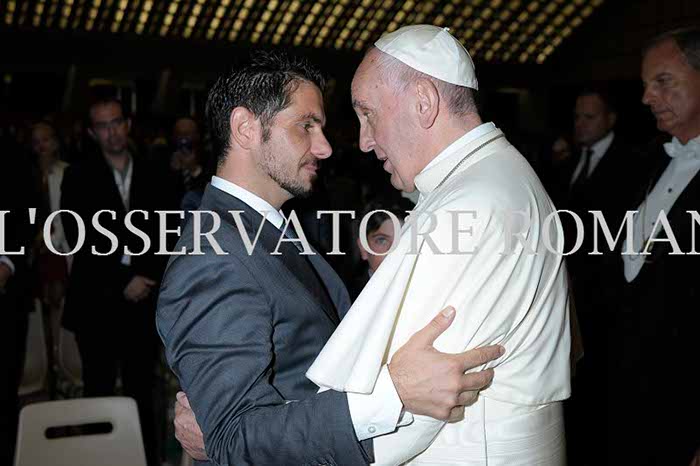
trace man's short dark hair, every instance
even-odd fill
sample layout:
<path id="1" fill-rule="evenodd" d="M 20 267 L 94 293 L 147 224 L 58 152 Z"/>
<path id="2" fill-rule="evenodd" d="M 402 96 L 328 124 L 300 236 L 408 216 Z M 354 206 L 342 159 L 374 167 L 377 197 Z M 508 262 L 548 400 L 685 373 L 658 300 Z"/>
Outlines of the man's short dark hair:
<path id="1" fill-rule="evenodd" d="M 602 85 L 597 85 L 593 84 L 585 87 L 578 93 L 577 97 L 592 96 L 598 96 L 601 100 L 609 113 L 617 113 L 618 106 L 613 94 L 608 88 Z"/>
<path id="2" fill-rule="evenodd" d="M 654 37 L 647 43 L 643 50 L 643 55 L 653 48 L 668 40 L 672 40 L 681 51 L 685 57 L 689 65 L 696 70 L 700 72 L 700 27 L 687 27 L 668 31 Z"/>
<path id="3" fill-rule="evenodd" d="M 218 165 L 222 164 L 230 147 L 230 115 L 234 108 L 243 107 L 247 109 L 260 120 L 263 130 L 263 141 L 269 140 L 270 126 L 275 116 L 291 104 L 291 97 L 302 81 L 316 85 L 322 92 L 325 86 L 325 81 L 320 71 L 306 60 L 299 57 L 291 57 L 282 53 L 258 52 L 251 56 L 251 62 L 240 68 L 233 69 L 219 78 L 209 92 L 206 107 L 206 115 L 210 128 Z"/>
<path id="4" fill-rule="evenodd" d="M 99 96 L 91 100 L 88 110 L 88 121 L 91 128 L 93 124 L 92 117 L 92 109 L 98 106 L 103 106 L 111 104 L 117 105 L 120 109 L 123 117 L 127 119 L 127 114 L 124 105 L 121 100 L 114 96 Z"/>

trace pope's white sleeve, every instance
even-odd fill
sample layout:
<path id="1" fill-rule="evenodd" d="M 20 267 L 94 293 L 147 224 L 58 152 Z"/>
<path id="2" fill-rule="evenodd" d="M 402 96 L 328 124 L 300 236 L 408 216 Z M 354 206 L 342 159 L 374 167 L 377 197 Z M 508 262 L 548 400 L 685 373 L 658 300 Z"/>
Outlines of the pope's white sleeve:
<path id="1" fill-rule="evenodd" d="M 463 235 L 458 238 L 458 249 L 461 253 L 444 253 L 451 250 L 451 230 L 455 224 L 456 217 L 444 213 L 437 216 L 438 225 L 431 237 L 434 241 L 435 251 L 427 246 L 423 247 L 414 279 L 417 284 L 413 295 L 415 299 L 411 306 L 413 312 L 426 312 L 424 319 L 415 321 L 415 326 L 410 333 L 420 330 L 429 317 L 438 312 L 433 309 L 417 309 L 430 305 L 430 293 L 424 288 L 451 287 L 454 291 L 448 292 L 445 303 L 456 306 L 457 314 L 450 328 L 439 337 L 435 345 L 438 350 L 450 353 L 457 353 L 473 347 L 493 343 L 502 331 L 499 323 L 492 322 L 493 319 L 501 320 L 501 316 L 493 313 L 493 300 L 484 298 L 481 287 L 472 287 L 468 284 L 475 279 L 476 271 L 485 268 L 492 270 L 499 268 L 498 263 L 503 259 L 500 254 L 503 240 L 503 231 L 500 224 L 491 215 L 490 211 L 481 211 L 473 223 L 475 235 Z M 375 466 L 399 465 L 415 457 L 429 447 L 444 426 L 445 422 L 422 416 L 415 415 L 411 425 L 401 427 L 394 433 L 374 438 Z M 492 280 L 497 278 L 490 274 Z"/>

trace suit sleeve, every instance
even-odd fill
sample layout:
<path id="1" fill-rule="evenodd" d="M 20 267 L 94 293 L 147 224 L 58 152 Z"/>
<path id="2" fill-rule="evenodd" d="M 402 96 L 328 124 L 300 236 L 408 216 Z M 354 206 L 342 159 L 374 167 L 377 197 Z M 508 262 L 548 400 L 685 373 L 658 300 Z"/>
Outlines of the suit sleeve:
<path id="1" fill-rule="evenodd" d="M 158 331 L 164 343 L 167 359 L 188 397 L 204 435 L 207 454 L 215 463 L 223 465 L 279 465 L 330 464 L 354 466 L 368 463 L 372 459 L 356 439 L 345 394 L 328 391 L 300 401 L 286 402 L 269 381 L 274 358 L 271 304 L 264 290 L 241 261 L 232 256 L 181 256 L 173 259 L 167 270 L 160 293 L 157 315 Z"/>

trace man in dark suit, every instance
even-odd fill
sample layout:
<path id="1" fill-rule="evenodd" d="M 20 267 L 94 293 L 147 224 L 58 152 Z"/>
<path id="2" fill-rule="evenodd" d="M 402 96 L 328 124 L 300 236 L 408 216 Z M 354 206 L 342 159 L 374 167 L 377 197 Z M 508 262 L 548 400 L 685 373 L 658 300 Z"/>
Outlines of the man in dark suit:
<path id="1" fill-rule="evenodd" d="M 203 443 L 190 413 L 181 413 L 176 420 L 177 434 L 186 449 L 198 459 L 209 457 L 218 464 L 243 465 L 296 465 L 309 464 L 362 465 L 373 461 L 372 438 L 397 429 L 403 409 L 444 419 L 460 416 L 462 406 L 475 400 L 476 391 L 490 381 L 491 371 L 466 375 L 463 371 L 499 354 L 493 347 L 459 355 L 440 354 L 432 346 L 432 341 L 450 324 L 453 314 L 440 315 L 425 329 L 414 336 L 385 367 L 372 395 L 360 395 L 329 391 L 317 394 L 318 388 L 304 375 L 350 306 L 349 296 L 339 277 L 319 255 L 300 255 L 296 236 L 278 210 L 287 199 L 309 195 L 321 161 L 331 155 L 331 148 L 324 135 L 323 78 L 306 62 L 275 55 L 258 55 L 251 64 L 222 76 L 210 91 L 206 113 L 220 151 L 217 175 L 206 189 L 200 209 L 218 214 L 221 224 L 202 211 L 203 222 L 189 221 L 176 248 L 185 248 L 188 254 L 173 257 L 167 268 L 159 298 L 157 324 L 169 362 L 180 381 L 203 432 Z M 201 232 L 213 231 L 208 241 L 199 241 Z"/>
<path id="2" fill-rule="evenodd" d="M 11 141 L 0 141 L 5 157 L 0 174 L 0 211 L 6 212 L 0 224 L 0 234 L 5 239 L 0 250 L 0 351 L 4 365 L 0 388 L 0 464 L 11 464 L 15 447 L 19 406 L 18 393 L 23 367 L 27 330 L 27 313 L 32 309 L 31 279 L 28 258 L 36 228 L 30 224 L 28 208 L 40 206 L 40 202 L 34 176 L 30 164 L 25 162 L 20 150 Z"/>
<path id="3" fill-rule="evenodd" d="M 700 284 L 698 280 L 700 240 L 696 236 L 690 211 L 697 213 L 700 202 L 700 58 L 700 28 L 668 32 L 652 40 L 643 55 L 642 76 L 645 87 L 643 102 L 649 106 L 656 119 L 658 128 L 672 137 L 672 141 L 651 151 L 648 160 L 641 160 L 648 168 L 646 176 L 637 178 L 638 199 L 630 208 L 638 211 L 634 224 L 633 254 L 624 254 L 617 270 L 625 283 L 619 290 L 618 308 L 610 317 L 609 353 L 616 355 L 610 358 L 610 378 L 608 392 L 610 464 L 700 466 L 700 401 L 697 396 L 700 383 L 698 336 L 700 331 Z M 670 228 L 654 226 L 664 214 Z M 672 383 L 659 385 L 661 375 L 672 377 Z M 624 243 L 623 252 L 631 245 Z"/>
<path id="4" fill-rule="evenodd" d="M 157 343 L 153 322 L 156 300 L 155 288 L 162 274 L 164 262 L 152 253 L 159 242 L 153 224 L 156 209 L 160 208 L 159 195 L 151 183 L 154 178 L 143 161 L 130 150 L 128 136 L 130 124 L 119 101 L 113 98 L 95 102 L 90 108 L 90 132 L 101 152 L 91 154 L 67 169 L 62 186 L 61 208 L 77 213 L 84 223 L 84 242 L 75 256 L 66 297 L 63 325 L 75 333 L 83 366 L 84 396 L 114 396 L 117 373 L 121 375 L 125 394 L 137 400 L 149 463 L 155 464 L 153 400 L 154 372 L 157 359 Z M 80 231 L 76 222 L 66 217 L 64 221 L 65 234 L 72 248 L 78 244 Z M 151 241 L 152 247 L 146 248 L 143 240 L 127 227 L 127 219 Z M 93 216 L 104 209 L 98 218 L 99 224 L 115 236 L 113 240 L 93 226 Z M 143 213 L 134 210 L 148 211 L 148 220 Z"/>
<path id="5" fill-rule="evenodd" d="M 600 211 L 615 235 L 631 198 L 630 191 L 625 182 L 630 175 L 632 152 L 626 143 L 614 130 L 617 120 L 617 111 L 611 95 L 603 87 L 590 87 L 580 92 L 576 99 L 574 113 L 574 141 L 579 160 L 572 165 L 567 183 L 568 193 L 566 202 L 560 207 L 571 211 L 582 220 L 583 229 L 578 232 L 573 217 L 563 214 L 562 218 L 568 250 L 572 250 L 580 237 L 582 240 L 580 248 L 567 258 L 577 313 L 581 328 L 585 354 L 578 366 L 573 383 L 572 397 L 567 403 L 568 453 L 573 464 L 585 456 L 599 421 L 595 414 L 595 408 L 599 406 L 601 393 L 598 387 L 604 374 L 605 348 L 598 343 L 607 330 L 608 282 L 609 263 L 618 258 L 607 248 L 599 227 L 595 225 L 591 211 Z M 597 228 L 599 240 L 598 246 L 604 255 L 590 255 L 594 248 L 594 232 Z"/>

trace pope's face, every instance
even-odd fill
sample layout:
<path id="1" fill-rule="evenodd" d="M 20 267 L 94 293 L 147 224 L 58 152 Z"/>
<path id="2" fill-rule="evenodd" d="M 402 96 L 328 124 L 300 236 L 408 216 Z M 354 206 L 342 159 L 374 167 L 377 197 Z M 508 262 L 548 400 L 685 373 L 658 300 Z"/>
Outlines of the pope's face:
<path id="1" fill-rule="evenodd" d="M 354 108 L 360 123 L 359 147 L 364 152 L 374 151 L 378 159 L 384 163 L 384 170 L 391 174 L 391 183 L 397 189 L 411 193 L 415 188 L 414 179 L 421 169 L 418 164 L 412 134 L 411 110 L 405 99 L 386 83 L 382 80 L 380 70 L 376 63 L 378 51 L 371 51 L 359 66 L 352 83 L 352 99 Z"/>
<path id="2" fill-rule="evenodd" d="M 652 48 L 645 54 L 642 65 L 642 78 L 645 88 L 642 101 L 649 106 L 656 119 L 658 129 L 677 137 L 680 141 L 684 143 L 700 134 L 700 72 L 689 65 L 681 51 L 672 40 L 667 40 Z"/>

